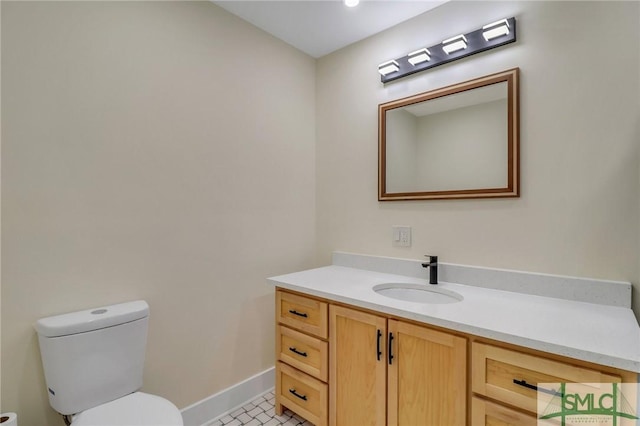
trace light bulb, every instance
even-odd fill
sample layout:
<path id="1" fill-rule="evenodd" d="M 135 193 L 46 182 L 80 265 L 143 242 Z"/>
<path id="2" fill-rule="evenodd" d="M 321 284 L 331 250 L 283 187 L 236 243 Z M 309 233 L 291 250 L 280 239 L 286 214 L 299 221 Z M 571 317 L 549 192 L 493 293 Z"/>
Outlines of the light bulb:
<path id="1" fill-rule="evenodd" d="M 408 57 L 408 62 L 412 64 L 411 65 L 415 66 L 423 62 L 431 60 L 430 59 L 430 52 L 427 48 L 423 48 L 416 51 L 412 52 L 407 55 Z"/>
<path id="2" fill-rule="evenodd" d="M 354 7 L 358 5 L 359 4 L 359 0 L 344 0 L 344 4 L 348 7 Z"/>
<path id="3" fill-rule="evenodd" d="M 450 54 L 459 50 L 466 49 L 467 47 L 467 38 L 462 34 L 443 41 L 442 43 L 442 47 L 446 54 Z"/>
<path id="4" fill-rule="evenodd" d="M 385 76 L 388 74 L 399 71 L 399 65 L 395 60 L 391 60 L 381 64 L 378 66 L 378 70 L 381 75 Z"/>
<path id="5" fill-rule="evenodd" d="M 483 36 L 487 42 L 493 39 L 504 35 L 508 35 L 510 32 L 509 28 L 510 28 L 508 21 L 506 19 L 502 19 L 502 20 L 483 26 Z"/>

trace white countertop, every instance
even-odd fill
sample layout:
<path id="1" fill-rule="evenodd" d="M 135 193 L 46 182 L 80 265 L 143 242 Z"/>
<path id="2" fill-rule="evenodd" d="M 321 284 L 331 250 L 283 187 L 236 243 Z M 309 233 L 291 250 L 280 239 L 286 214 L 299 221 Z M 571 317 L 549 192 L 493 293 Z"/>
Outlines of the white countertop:
<path id="1" fill-rule="evenodd" d="M 439 288 L 452 290 L 462 295 L 465 300 L 449 304 L 426 304 L 402 301 L 377 294 L 371 289 L 374 285 L 386 283 L 419 283 L 429 286 L 426 280 L 404 276 L 334 265 L 270 278 L 269 282 L 279 287 L 323 298 L 328 299 L 474 335 L 573 358 L 640 373 L 640 328 L 631 309 L 627 308 L 589 303 L 444 282 L 438 284 Z"/>

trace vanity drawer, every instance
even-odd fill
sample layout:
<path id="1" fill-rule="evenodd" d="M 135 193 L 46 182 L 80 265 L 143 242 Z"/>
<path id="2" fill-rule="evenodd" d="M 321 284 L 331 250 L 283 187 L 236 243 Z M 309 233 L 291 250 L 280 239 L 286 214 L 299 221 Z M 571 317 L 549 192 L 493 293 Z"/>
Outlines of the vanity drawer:
<path id="1" fill-rule="evenodd" d="M 511 350 L 476 342 L 472 343 L 472 388 L 474 392 L 531 412 L 536 414 L 537 408 L 537 392 L 535 388 L 538 383 L 604 383 L 621 382 L 621 377 L 604 373 L 596 370 L 573 365 Z"/>
<path id="2" fill-rule="evenodd" d="M 533 415 L 529 414 L 525 414 L 498 404 L 475 397 L 472 397 L 472 426 L 536 426 L 537 422 L 537 418 Z"/>
<path id="3" fill-rule="evenodd" d="M 326 339 L 328 335 L 328 304 L 311 298 L 296 295 L 280 291 L 276 291 L 276 315 L 278 322 L 321 338 Z"/>
<path id="4" fill-rule="evenodd" d="M 276 352 L 278 355 L 278 359 L 322 381 L 326 382 L 328 377 L 328 343 L 304 334 L 284 326 L 278 325 L 277 328 Z"/>
<path id="5" fill-rule="evenodd" d="M 317 426 L 326 425 L 328 417 L 328 385 L 301 372 L 281 362 L 277 362 L 276 367 L 276 403 L 284 406 L 297 413 Z"/>

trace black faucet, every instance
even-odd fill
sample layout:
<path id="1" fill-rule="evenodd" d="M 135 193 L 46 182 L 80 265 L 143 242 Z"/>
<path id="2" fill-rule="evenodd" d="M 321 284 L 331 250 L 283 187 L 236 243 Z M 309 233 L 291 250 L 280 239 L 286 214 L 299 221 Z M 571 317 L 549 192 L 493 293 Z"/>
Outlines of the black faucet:
<path id="1" fill-rule="evenodd" d="M 429 262 L 425 263 L 422 263 L 422 267 L 429 268 L 429 284 L 438 284 L 438 256 L 424 255 L 429 258 Z"/>

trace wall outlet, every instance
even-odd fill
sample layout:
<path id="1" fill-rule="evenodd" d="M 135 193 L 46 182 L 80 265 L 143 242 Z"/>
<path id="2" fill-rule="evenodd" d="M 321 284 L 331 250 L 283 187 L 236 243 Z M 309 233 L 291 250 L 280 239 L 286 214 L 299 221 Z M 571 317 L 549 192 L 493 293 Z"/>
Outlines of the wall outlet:
<path id="1" fill-rule="evenodd" d="M 392 228 L 392 241 L 394 247 L 411 247 L 411 227 L 405 226 L 397 226 L 393 225 Z"/>

